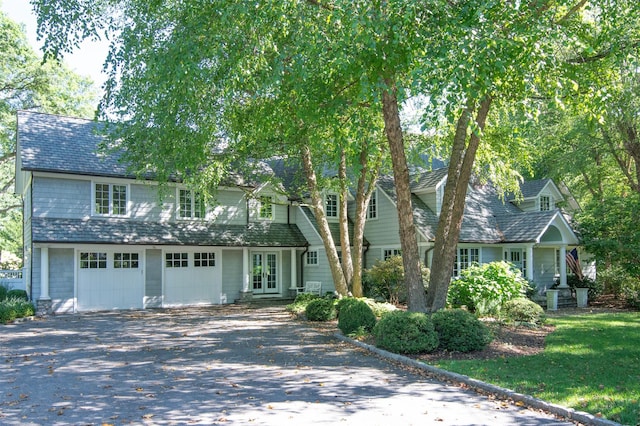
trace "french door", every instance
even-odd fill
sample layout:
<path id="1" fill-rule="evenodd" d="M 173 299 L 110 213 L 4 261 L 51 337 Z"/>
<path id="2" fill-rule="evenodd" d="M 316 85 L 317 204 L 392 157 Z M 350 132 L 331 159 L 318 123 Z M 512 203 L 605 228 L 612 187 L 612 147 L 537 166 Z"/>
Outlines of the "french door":
<path id="1" fill-rule="evenodd" d="M 263 252 L 254 252 L 252 255 L 252 279 L 253 293 L 255 294 L 278 293 L 278 278 L 277 253 Z"/>

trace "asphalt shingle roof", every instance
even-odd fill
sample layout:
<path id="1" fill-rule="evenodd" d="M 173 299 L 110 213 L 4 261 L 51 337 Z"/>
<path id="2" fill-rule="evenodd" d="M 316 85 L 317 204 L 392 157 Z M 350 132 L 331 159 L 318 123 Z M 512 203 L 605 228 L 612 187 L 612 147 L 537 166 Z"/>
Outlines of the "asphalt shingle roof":
<path id="1" fill-rule="evenodd" d="M 444 167 L 443 168 L 435 169 L 431 171 L 420 173 L 412 177 L 410 184 L 412 192 L 419 192 L 424 190 L 433 189 L 435 190 L 437 184 L 447 177 L 448 172 L 448 168 Z"/>
<path id="2" fill-rule="evenodd" d="M 552 220 L 559 211 L 524 212 L 514 215 L 497 216 L 496 219 L 506 242 L 532 242 L 536 241 L 549 225 Z"/>
<path id="3" fill-rule="evenodd" d="M 132 177 L 127 171 L 125 165 L 118 161 L 119 155 L 114 153 L 110 155 L 104 155 L 98 152 L 97 148 L 104 139 L 98 132 L 104 124 L 91 120 L 66 117 L 19 110 L 18 115 L 18 137 L 23 170 L 112 177 Z"/>
<path id="4" fill-rule="evenodd" d="M 499 196 L 495 189 L 490 185 L 473 186 L 469 189 L 465 202 L 465 208 L 459 241 L 463 243 L 519 243 L 536 241 L 546 229 L 557 213 L 557 210 L 541 212 L 524 212 L 516 206 Z M 434 239 L 439 217 L 416 195 L 412 193 L 412 200 L 414 211 L 414 224 L 430 239 Z M 429 172 L 425 172 L 420 176 L 412 179 L 412 191 L 428 189 L 428 185 L 437 185 L 446 175 L 446 169 L 440 169 Z M 384 190 L 395 203 L 397 201 L 393 177 L 384 176 L 379 179 L 378 186 Z M 531 191 L 539 191 L 548 183 L 548 179 L 536 181 L 530 186 L 524 186 Z"/>
<path id="5" fill-rule="evenodd" d="M 265 222 L 245 225 L 218 225 L 205 222 L 183 222 L 171 223 L 167 222 L 135 221 L 124 219 L 58 219 L 33 217 L 32 222 L 33 241 L 39 243 L 87 243 L 110 244 L 155 245 L 269 247 L 306 247 L 307 242 L 298 227 L 294 225 Z"/>
<path id="6" fill-rule="evenodd" d="M 533 180 L 529 181 L 525 181 L 521 183 L 520 188 L 523 198 L 537 197 L 545 186 L 549 183 L 550 179 L 546 178 L 546 179 Z"/>

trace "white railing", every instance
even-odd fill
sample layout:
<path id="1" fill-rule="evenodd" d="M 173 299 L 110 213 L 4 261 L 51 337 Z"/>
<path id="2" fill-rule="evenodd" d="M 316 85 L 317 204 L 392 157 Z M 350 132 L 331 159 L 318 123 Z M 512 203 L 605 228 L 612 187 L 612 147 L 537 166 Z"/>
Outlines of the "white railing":
<path id="1" fill-rule="evenodd" d="M 17 289 L 26 290 L 26 286 L 23 277 L 23 270 L 0 270 L 0 285 L 7 287 L 9 289 Z"/>

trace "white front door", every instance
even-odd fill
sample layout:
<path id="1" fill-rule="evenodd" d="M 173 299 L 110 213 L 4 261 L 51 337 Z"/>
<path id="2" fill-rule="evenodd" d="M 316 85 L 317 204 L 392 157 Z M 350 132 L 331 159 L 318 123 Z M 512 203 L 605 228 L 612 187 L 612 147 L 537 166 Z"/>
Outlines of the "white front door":
<path id="1" fill-rule="evenodd" d="M 269 294 L 278 293 L 278 276 L 277 253 L 271 252 L 254 252 L 252 255 L 252 286 L 254 294 Z"/>

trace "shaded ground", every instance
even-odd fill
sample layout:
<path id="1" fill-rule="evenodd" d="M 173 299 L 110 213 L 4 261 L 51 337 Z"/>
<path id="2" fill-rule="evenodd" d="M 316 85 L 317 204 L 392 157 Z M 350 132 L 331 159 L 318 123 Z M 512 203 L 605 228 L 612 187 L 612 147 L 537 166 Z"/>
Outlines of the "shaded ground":
<path id="1" fill-rule="evenodd" d="M 207 307 L 175 310 L 130 311 L 56 316 L 0 327 L 0 425 L 116 425 L 229 424 L 298 425 L 302 424 L 387 425 L 420 425 L 436 423 L 442 425 L 571 425 L 549 415 L 440 381 L 336 339 L 293 320 L 283 308 L 244 309 Z"/>

